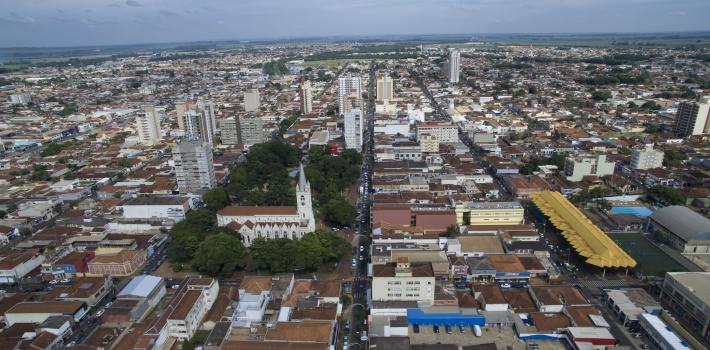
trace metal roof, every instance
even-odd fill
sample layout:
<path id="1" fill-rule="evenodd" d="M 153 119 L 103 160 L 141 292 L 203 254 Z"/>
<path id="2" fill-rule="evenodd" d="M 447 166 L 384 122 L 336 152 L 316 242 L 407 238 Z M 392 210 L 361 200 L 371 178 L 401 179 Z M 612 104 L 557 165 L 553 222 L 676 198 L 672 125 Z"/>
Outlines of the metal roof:
<path id="1" fill-rule="evenodd" d="M 681 238 L 687 242 L 695 240 L 710 240 L 710 220 L 684 206 L 669 206 L 657 210 L 649 217 L 654 221 Z"/>
<path id="2" fill-rule="evenodd" d="M 135 277 L 119 292 L 118 296 L 125 296 L 148 297 L 155 288 L 163 279 L 160 277 L 148 275 L 141 275 L 136 277 Z"/>
<path id="3" fill-rule="evenodd" d="M 558 192 L 546 191 L 530 194 L 530 197 L 537 207 L 548 217 L 550 221 L 562 234 L 578 254 L 586 258 L 586 262 L 592 265 L 604 268 L 609 267 L 634 267 L 638 263 L 622 249 L 609 237 L 589 220 L 583 213 Z"/>

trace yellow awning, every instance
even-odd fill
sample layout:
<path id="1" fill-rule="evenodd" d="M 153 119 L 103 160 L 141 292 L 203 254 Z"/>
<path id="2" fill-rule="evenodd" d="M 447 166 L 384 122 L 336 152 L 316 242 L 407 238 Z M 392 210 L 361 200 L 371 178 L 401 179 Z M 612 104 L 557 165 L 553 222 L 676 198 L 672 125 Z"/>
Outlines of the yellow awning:
<path id="1" fill-rule="evenodd" d="M 548 217 L 550 222 L 558 229 L 578 254 L 586 258 L 586 262 L 592 265 L 600 267 L 636 267 L 636 261 L 623 250 L 617 244 L 595 225 L 577 208 L 558 192 L 545 191 L 531 194 L 531 199 L 540 210 Z"/>

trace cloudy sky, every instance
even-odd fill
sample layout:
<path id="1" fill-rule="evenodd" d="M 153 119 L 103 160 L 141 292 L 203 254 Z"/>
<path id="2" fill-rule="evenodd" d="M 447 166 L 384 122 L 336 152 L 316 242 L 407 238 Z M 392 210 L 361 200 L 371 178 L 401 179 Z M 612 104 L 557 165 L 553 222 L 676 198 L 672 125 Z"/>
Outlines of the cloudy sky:
<path id="1" fill-rule="evenodd" d="M 0 47 L 27 46 L 68 46 L 192 41 L 203 40 L 291 38 L 309 36 L 475 33 L 649 32 L 710 30 L 710 0 L 0 0 Z"/>

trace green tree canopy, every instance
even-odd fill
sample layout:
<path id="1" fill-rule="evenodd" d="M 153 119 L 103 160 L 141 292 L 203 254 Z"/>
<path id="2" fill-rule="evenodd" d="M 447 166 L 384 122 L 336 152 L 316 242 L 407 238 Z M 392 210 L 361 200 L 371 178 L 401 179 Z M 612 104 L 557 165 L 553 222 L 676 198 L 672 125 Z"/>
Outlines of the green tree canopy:
<path id="1" fill-rule="evenodd" d="M 193 267 L 198 271 L 212 275 L 223 274 L 229 274 L 238 269 L 244 268 L 248 261 L 248 252 L 240 240 L 233 235 L 222 233 L 209 236 L 199 247 L 194 254 Z"/>
<path id="2" fill-rule="evenodd" d="M 230 202 L 229 197 L 227 193 L 223 187 L 217 187 L 206 191 L 202 198 L 208 209 L 212 211 L 216 211 L 221 209 L 227 206 Z"/>
<path id="3" fill-rule="evenodd" d="M 357 214 L 356 209 L 350 204 L 342 198 L 336 198 L 328 201 L 321 209 L 324 218 L 327 223 L 337 226 L 346 226 L 351 224 L 355 221 Z"/>

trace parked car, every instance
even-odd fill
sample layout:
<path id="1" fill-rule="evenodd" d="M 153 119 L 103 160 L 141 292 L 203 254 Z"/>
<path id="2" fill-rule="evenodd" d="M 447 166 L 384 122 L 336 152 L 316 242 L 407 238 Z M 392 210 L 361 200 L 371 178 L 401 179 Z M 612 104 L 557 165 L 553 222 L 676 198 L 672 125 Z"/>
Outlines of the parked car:
<path id="1" fill-rule="evenodd" d="M 508 283 L 504 283 L 499 286 L 502 288 L 511 288 L 511 285 Z"/>

